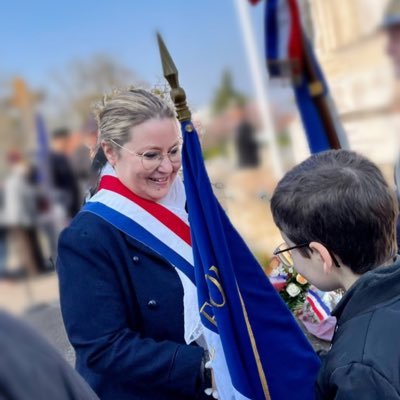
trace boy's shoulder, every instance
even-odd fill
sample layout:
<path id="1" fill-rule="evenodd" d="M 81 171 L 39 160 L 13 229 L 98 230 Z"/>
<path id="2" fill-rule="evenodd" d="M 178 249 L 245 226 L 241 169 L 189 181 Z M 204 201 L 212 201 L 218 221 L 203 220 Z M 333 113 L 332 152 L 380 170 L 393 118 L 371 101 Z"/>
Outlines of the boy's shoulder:
<path id="1" fill-rule="evenodd" d="M 362 380 L 365 385 L 374 384 L 379 381 L 386 384 L 390 383 L 400 394 L 400 372 L 398 367 L 400 358 L 400 348 L 397 343 L 400 335 L 400 320 L 398 316 L 400 312 L 400 299 L 396 298 L 385 304 L 381 304 L 374 309 L 357 315 L 341 323 L 339 320 L 330 351 L 324 357 L 318 380 L 318 387 L 326 393 L 342 385 L 346 385 L 344 381 Z"/>

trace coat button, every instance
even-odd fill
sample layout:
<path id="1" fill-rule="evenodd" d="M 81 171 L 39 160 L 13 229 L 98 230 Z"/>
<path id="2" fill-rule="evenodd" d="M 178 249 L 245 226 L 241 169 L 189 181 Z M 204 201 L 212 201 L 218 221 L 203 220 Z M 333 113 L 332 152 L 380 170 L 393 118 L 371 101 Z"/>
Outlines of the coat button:
<path id="1" fill-rule="evenodd" d="M 149 301 L 147 305 L 150 309 L 155 309 L 157 307 L 157 303 L 156 300 L 153 299 L 149 300 Z"/>
<path id="2" fill-rule="evenodd" d="M 139 264 L 139 257 L 138 256 L 135 256 L 131 259 L 133 259 L 133 262 L 137 264 L 138 262 Z"/>

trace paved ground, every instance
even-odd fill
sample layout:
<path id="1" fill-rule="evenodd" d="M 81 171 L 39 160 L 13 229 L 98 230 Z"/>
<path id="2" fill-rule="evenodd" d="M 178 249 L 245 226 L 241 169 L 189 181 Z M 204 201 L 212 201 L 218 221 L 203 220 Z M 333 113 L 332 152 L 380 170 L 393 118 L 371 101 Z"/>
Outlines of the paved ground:
<path id="1" fill-rule="evenodd" d="M 74 364 L 75 355 L 72 348 L 68 341 L 62 319 L 58 299 L 58 284 L 55 272 L 47 275 L 31 279 L 25 282 L 16 282 L 0 281 L 0 308 L 4 309 L 9 312 L 23 319 L 44 336 L 57 348 L 70 363 Z"/>
<path id="2" fill-rule="evenodd" d="M 58 300 L 58 284 L 56 274 L 53 272 L 48 274 L 27 280 L 27 281 L 16 282 L 4 280 L 0 280 L 0 308 L 4 309 L 9 312 L 15 315 L 21 315 L 28 309 L 33 306 L 45 303 L 48 304 Z"/>
<path id="3" fill-rule="evenodd" d="M 53 302 L 55 303 L 40 305 L 30 309 L 21 317 L 25 320 L 39 332 L 48 339 L 51 344 L 66 358 L 68 362 L 74 365 L 75 359 L 74 351 L 67 338 L 62 319 L 59 304 L 58 302 Z"/>

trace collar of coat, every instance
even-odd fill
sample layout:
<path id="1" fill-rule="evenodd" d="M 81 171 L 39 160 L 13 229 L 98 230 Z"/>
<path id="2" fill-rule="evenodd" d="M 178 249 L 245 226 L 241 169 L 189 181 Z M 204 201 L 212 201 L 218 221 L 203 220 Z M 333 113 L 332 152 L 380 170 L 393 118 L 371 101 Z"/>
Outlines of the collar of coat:
<path id="1" fill-rule="evenodd" d="M 345 294 L 332 313 L 337 319 L 341 323 L 345 322 L 350 319 L 359 315 L 370 312 L 387 304 L 400 300 L 400 257 L 397 256 L 392 265 L 384 267 L 378 267 L 362 275 Z"/>

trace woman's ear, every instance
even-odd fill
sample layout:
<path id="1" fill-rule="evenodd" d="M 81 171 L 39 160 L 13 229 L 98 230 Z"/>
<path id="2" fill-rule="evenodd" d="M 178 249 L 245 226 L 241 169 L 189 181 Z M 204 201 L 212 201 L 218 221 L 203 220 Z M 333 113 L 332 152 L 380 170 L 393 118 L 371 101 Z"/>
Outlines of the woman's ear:
<path id="1" fill-rule="evenodd" d="M 102 141 L 101 144 L 101 146 L 106 157 L 108 162 L 114 167 L 117 159 L 117 153 L 113 147 L 108 143 L 104 141 Z"/>
<path id="2" fill-rule="evenodd" d="M 333 260 L 330 253 L 326 247 L 322 244 L 318 242 L 311 242 L 309 245 L 310 248 L 317 253 L 317 255 L 320 259 L 320 260 L 323 264 L 323 268 L 325 273 L 327 274 L 331 272 L 333 264 Z"/>

